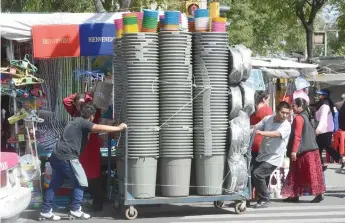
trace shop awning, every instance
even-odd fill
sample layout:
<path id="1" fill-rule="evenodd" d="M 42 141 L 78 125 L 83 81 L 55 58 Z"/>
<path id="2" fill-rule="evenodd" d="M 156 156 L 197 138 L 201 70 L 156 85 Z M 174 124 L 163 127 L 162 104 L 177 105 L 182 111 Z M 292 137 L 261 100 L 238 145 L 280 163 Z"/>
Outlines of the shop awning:
<path id="1" fill-rule="evenodd" d="M 257 58 L 253 58 L 252 61 L 252 66 L 255 68 L 262 70 L 264 74 L 270 77 L 277 78 L 295 78 L 299 76 L 313 76 L 317 75 L 317 65 L 314 64 L 300 63 L 290 60 L 275 59 Z"/>
<path id="2" fill-rule="evenodd" d="M 31 31 L 33 26 L 38 25 L 53 25 L 57 24 L 62 25 L 75 24 L 77 25 L 91 23 L 109 23 L 114 24 L 115 19 L 121 18 L 121 11 L 116 13 L 2 13 L 0 22 L 1 30 L 1 37 L 6 39 L 13 40 L 21 42 L 29 41 L 32 39 L 32 35 Z"/>

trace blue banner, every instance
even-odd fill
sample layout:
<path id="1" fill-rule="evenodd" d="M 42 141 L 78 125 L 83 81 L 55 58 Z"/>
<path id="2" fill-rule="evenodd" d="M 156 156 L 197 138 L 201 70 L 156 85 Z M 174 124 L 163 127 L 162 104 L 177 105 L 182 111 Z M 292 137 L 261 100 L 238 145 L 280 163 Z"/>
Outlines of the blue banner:
<path id="1" fill-rule="evenodd" d="M 92 24 L 82 24 L 79 26 L 80 48 L 80 56 L 96 56 L 109 55 L 113 55 L 113 41 L 115 38 L 115 29 L 114 24 L 98 23 Z"/>

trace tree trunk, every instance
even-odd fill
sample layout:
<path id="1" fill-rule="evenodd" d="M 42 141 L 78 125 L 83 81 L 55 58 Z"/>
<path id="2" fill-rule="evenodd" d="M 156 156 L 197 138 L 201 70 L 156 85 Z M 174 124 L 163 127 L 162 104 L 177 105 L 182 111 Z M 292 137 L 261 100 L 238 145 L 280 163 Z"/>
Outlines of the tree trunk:
<path id="1" fill-rule="evenodd" d="M 132 0 L 120 0 L 119 2 L 120 6 L 120 10 L 123 11 L 129 10 L 129 9 L 131 5 Z"/>
<path id="2" fill-rule="evenodd" d="M 307 46 L 307 56 L 309 63 L 313 58 L 313 32 L 314 28 L 313 30 L 313 25 L 309 25 L 308 27 L 305 27 L 306 34 Z"/>
<path id="3" fill-rule="evenodd" d="M 95 8 L 97 13 L 102 13 L 107 11 L 105 10 L 103 5 L 101 1 L 102 0 L 94 0 L 94 2 Z"/>

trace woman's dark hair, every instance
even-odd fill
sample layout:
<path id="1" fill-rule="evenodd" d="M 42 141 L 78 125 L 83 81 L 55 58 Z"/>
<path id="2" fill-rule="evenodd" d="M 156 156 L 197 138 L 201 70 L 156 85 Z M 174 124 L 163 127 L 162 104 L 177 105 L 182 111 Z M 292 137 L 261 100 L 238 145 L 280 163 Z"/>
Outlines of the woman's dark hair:
<path id="1" fill-rule="evenodd" d="M 85 99 L 86 98 L 86 94 L 84 93 L 77 93 L 77 95 L 75 99 L 75 101 L 79 101 L 81 99 Z"/>
<path id="2" fill-rule="evenodd" d="M 278 111 L 280 111 L 284 108 L 287 109 L 291 109 L 290 105 L 286 102 L 284 101 L 280 102 L 276 107 L 277 112 Z"/>
<path id="3" fill-rule="evenodd" d="M 95 115 L 96 111 L 96 107 L 92 104 L 85 104 L 81 106 L 81 110 L 80 111 L 81 117 L 85 119 L 89 119 L 92 115 Z"/>
<path id="4" fill-rule="evenodd" d="M 259 103 L 263 102 L 264 99 L 268 99 L 269 95 L 267 91 L 256 91 L 255 94 L 255 103 L 256 107 Z"/>
<path id="5" fill-rule="evenodd" d="M 294 101 L 295 105 L 298 107 L 302 107 L 303 110 L 307 112 L 309 120 L 313 119 L 312 118 L 309 108 L 308 104 L 306 100 L 302 98 L 296 98 Z"/>

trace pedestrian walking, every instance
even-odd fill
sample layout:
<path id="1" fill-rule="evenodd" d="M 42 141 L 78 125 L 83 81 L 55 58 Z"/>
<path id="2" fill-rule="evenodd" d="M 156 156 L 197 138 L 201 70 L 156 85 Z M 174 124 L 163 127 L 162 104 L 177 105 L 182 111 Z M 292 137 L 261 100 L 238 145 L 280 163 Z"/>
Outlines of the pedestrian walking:
<path id="1" fill-rule="evenodd" d="M 325 149 L 326 151 L 332 158 L 336 163 L 342 162 L 342 167 L 344 167 L 345 159 L 338 151 L 331 147 L 332 141 L 332 135 L 334 131 L 334 119 L 335 115 L 334 108 L 335 106 L 333 102 L 330 98 L 330 91 L 326 89 L 321 90 L 316 92 L 319 96 L 319 100 L 316 105 L 316 109 L 315 118 L 319 122 L 315 131 L 316 133 L 316 140 L 319 148 L 319 152 L 322 164 L 324 164 L 322 157 L 323 150 Z"/>
<path id="2" fill-rule="evenodd" d="M 290 105 L 286 102 L 280 102 L 277 107 L 275 115 L 265 117 L 262 121 L 255 126 L 256 134 L 264 136 L 264 138 L 260 147 L 259 153 L 256 159 L 253 169 L 252 175 L 255 189 L 258 195 L 259 199 L 258 203 L 253 208 L 264 208 L 268 206 L 270 200 L 270 196 L 266 182 L 266 178 L 270 176 L 276 168 L 281 166 L 284 160 L 284 155 L 286 151 L 286 148 L 291 130 L 291 126 L 287 119 L 290 114 Z"/>
<path id="3" fill-rule="evenodd" d="M 299 202 L 299 197 L 304 195 L 305 192 L 316 196 L 310 203 L 318 203 L 322 201 L 325 190 L 322 167 L 318 146 L 316 142 L 315 132 L 310 120 L 311 116 L 308 110 L 308 102 L 302 98 L 296 98 L 293 102 L 292 106 L 295 116 L 292 126 L 292 129 L 287 149 L 287 154 L 290 159 L 290 166 L 288 175 L 282 189 L 281 196 L 288 197 L 282 201 L 287 202 Z"/>

